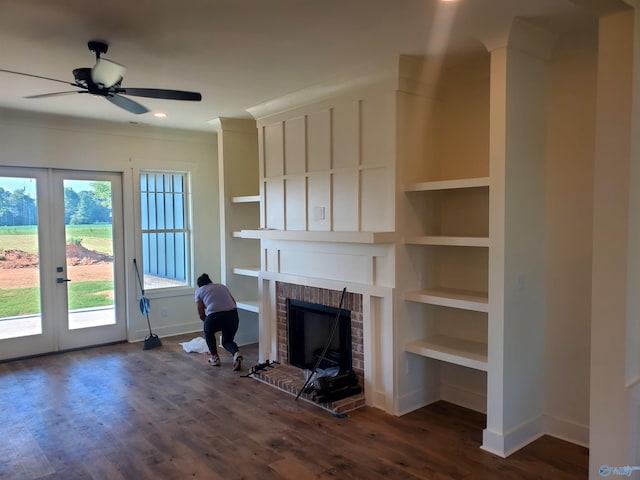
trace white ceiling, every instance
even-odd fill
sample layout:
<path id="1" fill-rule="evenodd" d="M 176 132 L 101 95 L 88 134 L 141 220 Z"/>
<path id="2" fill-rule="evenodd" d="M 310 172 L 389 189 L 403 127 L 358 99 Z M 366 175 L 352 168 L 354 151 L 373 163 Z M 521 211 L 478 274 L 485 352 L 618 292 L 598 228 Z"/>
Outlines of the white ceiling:
<path id="1" fill-rule="evenodd" d="M 0 73 L 0 107 L 200 130 L 212 130 L 211 120 L 220 117 L 250 117 L 247 109 L 282 96 L 339 79 L 344 80 L 395 59 L 401 54 L 430 55 L 442 52 L 463 53 L 483 48 L 479 39 L 506 28 L 514 16 L 526 17 L 544 27 L 560 32 L 580 28 L 595 28 L 595 12 L 621 3 L 617 0 L 458 0 L 454 2 L 434 0 L 114 0 L 103 2 L 92 0 L 0 0 L 0 68 L 73 82 L 72 68 L 94 66 L 94 55 L 87 48 L 87 40 L 104 39 L 111 45 L 105 57 L 128 66 L 121 86 L 191 90 L 202 92 L 203 102 L 182 102 L 132 97 L 153 111 L 163 111 L 169 115 L 165 120 L 155 119 L 151 114 L 133 115 L 98 97 L 79 95 L 29 99 L 23 96 L 69 90 L 73 88 L 52 81 Z"/>

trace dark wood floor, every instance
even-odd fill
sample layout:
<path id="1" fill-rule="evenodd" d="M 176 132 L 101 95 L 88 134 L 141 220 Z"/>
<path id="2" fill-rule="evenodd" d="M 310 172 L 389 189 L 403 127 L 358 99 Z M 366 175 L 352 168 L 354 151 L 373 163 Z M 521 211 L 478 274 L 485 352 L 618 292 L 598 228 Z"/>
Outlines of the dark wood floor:
<path id="1" fill-rule="evenodd" d="M 162 348 L 143 351 L 140 344 L 122 344 L 0 364 L 0 479 L 261 479 L 519 479 L 587 479 L 588 450 L 550 437 L 543 437 L 505 460 L 480 450 L 483 415 L 442 402 L 398 418 L 367 407 L 352 412 L 345 419 L 332 416 L 328 412 L 232 370 L 230 356 L 222 353 L 223 367 L 208 367 L 204 354 L 186 354 L 178 342 L 190 340 L 197 334 L 164 339 Z M 257 362 L 257 347 L 244 347 L 245 371 Z"/>

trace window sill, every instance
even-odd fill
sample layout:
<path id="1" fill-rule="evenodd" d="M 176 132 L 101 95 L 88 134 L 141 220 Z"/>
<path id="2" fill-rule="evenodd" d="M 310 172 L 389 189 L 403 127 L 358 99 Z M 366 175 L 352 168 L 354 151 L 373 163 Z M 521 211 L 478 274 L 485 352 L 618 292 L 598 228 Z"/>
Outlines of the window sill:
<path id="1" fill-rule="evenodd" d="M 165 298 L 183 296 L 190 295 L 194 295 L 196 290 L 194 287 L 188 286 L 182 286 L 180 287 L 176 287 L 158 288 L 149 290 L 145 290 L 145 296 L 150 299 L 159 298 Z"/>

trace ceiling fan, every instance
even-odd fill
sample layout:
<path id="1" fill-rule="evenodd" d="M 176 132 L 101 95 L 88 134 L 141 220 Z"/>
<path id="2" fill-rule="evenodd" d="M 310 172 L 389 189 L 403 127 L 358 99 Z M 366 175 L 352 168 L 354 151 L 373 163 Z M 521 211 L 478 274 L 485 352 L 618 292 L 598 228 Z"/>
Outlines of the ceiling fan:
<path id="1" fill-rule="evenodd" d="M 150 88 L 126 88 L 121 86 L 125 70 L 124 66 L 100 56 L 108 51 L 108 43 L 98 40 L 88 41 L 88 47 L 91 52 L 95 53 L 96 63 L 93 68 L 77 68 L 72 71 L 75 81 L 71 82 L 42 76 L 2 69 L 0 72 L 9 73 L 48 80 L 66 84 L 81 89 L 76 90 L 28 96 L 27 98 L 42 98 L 80 93 L 88 93 L 103 97 L 114 105 L 134 114 L 142 114 L 150 111 L 141 104 L 124 96 L 125 95 L 161 99 L 188 101 L 199 101 L 203 98 L 199 92 Z"/>

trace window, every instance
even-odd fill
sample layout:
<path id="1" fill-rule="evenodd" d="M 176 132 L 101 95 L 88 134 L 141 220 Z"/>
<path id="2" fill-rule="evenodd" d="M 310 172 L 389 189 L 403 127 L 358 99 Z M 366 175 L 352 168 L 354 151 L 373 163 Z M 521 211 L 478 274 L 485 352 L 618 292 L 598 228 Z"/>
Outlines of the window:
<path id="1" fill-rule="evenodd" d="M 183 286 L 188 285 L 190 232 L 188 218 L 188 176 L 182 173 L 152 172 L 147 171 L 140 174 L 141 214 L 142 245 L 144 272 L 144 289 L 150 289 Z"/>

